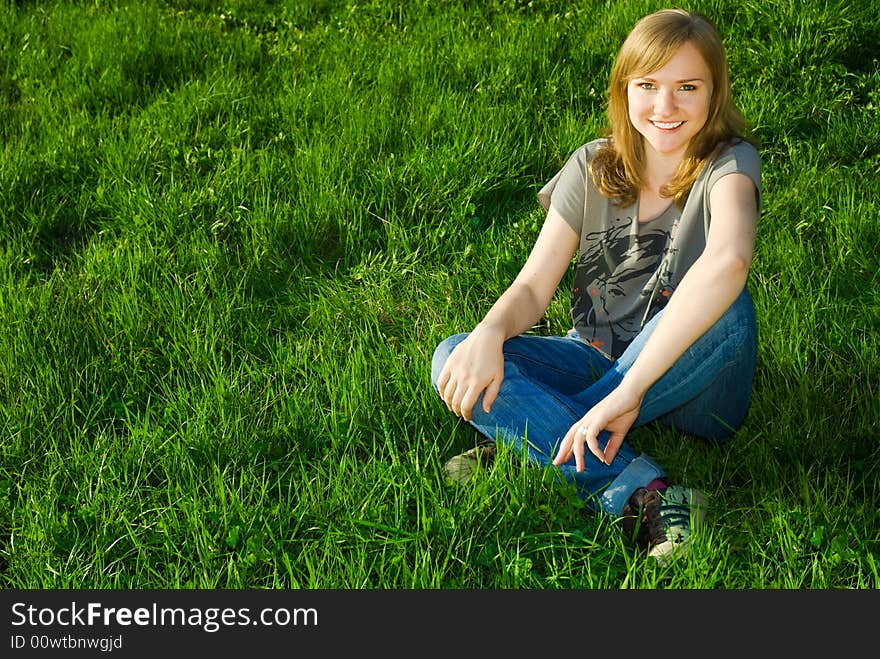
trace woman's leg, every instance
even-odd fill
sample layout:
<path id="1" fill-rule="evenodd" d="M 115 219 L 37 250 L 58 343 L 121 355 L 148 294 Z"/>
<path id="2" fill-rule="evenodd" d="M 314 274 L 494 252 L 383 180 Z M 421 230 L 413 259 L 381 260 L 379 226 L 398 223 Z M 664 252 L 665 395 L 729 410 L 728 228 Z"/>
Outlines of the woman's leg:
<path id="1" fill-rule="evenodd" d="M 746 415 L 749 405 L 756 358 L 756 328 L 754 307 L 750 296 L 745 289 L 718 321 L 692 345 L 646 393 L 635 428 L 655 420 L 685 432 L 709 439 L 718 440 L 727 438 L 740 426 Z M 645 327 L 624 353 L 600 379 L 574 399 L 584 405 L 592 405 L 614 389 L 634 362 L 662 315 L 662 310 Z M 643 472 L 635 473 L 626 469 L 602 494 L 602 508 L 616 514 L 621 511 L 632 492 L 648 483 Z"/>
<path id="2" fill-rule="evenodd" d="M 658 417 L 660 423 L 678 430 L 704 438 L 720 442 L 730 438 L 745 420 L 750 404 L 757 354 L 757 333 L 754 306 L 751 298 L 746 291 L 732 304 L 730 312 L 721 320 L 726 323 L 719 328 L 720 333 L 727 335 L 721 351 L 720 367 L 715 373 L 714 380 L 689 401 Z"/>
<path id="3" fill-rule="evenodd" d="M 565 432 L 586 412 L 583 400 L 575 401 L 574 396 L 581 394 L 600 378 L 611 365 L 610 361 L 586 343 L 575 338 L 524 335 L 507 340 L 503 345 L 505 373 L 499 393 L 489 413 L 482 411 L 482 397 L 475 403 L 471 424 L 483 435 L 501 444 L 513 446 L 518 452 L 526 451 L 530 461 L 543 466 L 550 464 Z M 581 495 L 586 499 L 605 489 L 629 464 L 636 455 L 625 443 L 610 466 L 596 460 L 589 462 L 584 472 L 577 473 L 572 465 L 561 467 L 562 474 L 568 481 L 576 484 Z M 432 360 L 432 382 L 436 391 L 436 383 L 443 365 L 455 346 L 468 335 L 459 334 L 448 338 L 439 345 Z"/>
<path id="4" fill-rule="evenodd" d="M 498 396 L 489 415 L 482 411 L 481 397 L 475 405 L 471 424 L 486 437 L 527 450 L 530 460 L 543 466 L 550 463 L 565 432 L 593 406 L 614 389 L 634 362 L 662 315 L 662 311 L 651 320 L 617 361 L 610 363 L 587 343 L 566 337 L 540 337 L 524 335 L 504 342 L 505 376 Z M 756 332 L 754 310 L 749 294 L 744 290 L 722 317 L 682 355 L 670 369 L 647 391 L 635 428 L 655 419 L 689 433 L 716 440 L 728 436 L 739 426 L 747 412 L 755 363 Z M 634 491 L 666 473 L 646 454 L 637 454 L 625 441 L 611 465 L 605 465 L 587 451 L 584 472 L 576 472 L 573 459 L 559 468 L 565 479 L 576 484 L 582 497 L 609 514 L 619 515 Z M 458 334 L 443 341 L 434 353 L 431 378 L 436 391 L 436 380 L 451 351 L 467 334 Z M 599 446 L 605 446 L 609 435 L 606 431 L 599 435 Z M 598 501 L 590 500 L 598 493 L 602 493 Z"/>

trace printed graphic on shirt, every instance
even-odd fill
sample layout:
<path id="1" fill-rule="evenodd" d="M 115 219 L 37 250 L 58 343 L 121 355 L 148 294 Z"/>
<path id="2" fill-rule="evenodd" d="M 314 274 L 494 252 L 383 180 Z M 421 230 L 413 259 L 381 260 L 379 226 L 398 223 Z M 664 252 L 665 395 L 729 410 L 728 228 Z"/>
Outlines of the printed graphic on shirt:
<path id="1" fill-rule="evenodd" d="M 616 219 L 607 230 L 584 234 L 577 263 L 571 301 L 573 322 L 582 337 L 603 352 L 615 358 L 621 354 L 641 329 L 644 314 L 653 292 L 659 268 L 668 250 L 672 232 L 668 226 L 640 232 L 638 223 L 631 216 Z M 669 296 L 659 295 L 658 303 L 661 308 Z M 670 273 L 662 273 L 665 281 Z"/>

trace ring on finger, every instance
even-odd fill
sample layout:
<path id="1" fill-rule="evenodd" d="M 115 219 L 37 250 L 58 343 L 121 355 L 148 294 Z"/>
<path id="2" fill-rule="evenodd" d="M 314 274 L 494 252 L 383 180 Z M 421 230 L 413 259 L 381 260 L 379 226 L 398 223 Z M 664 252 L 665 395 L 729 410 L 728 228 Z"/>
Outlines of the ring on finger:
<path id="1" fill-rule="evenodd" d="M 581 425 L 578 429 L 578 434 L 583 435 L 581 436 L 586 436 L 588 431 L 586 426 L 585 425 Z"/>

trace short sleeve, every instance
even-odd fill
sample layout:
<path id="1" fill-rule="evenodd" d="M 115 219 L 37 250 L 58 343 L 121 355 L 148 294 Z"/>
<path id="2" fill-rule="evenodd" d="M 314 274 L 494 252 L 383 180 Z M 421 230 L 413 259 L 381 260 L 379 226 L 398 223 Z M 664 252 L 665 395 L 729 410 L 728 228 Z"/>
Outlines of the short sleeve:
<path id="1" fill-rule="evenodd" d="M 579 236 L 583 227 L 586 189 L 588 178 L 588 161 L 592 142 L 581 147 L 574 152 L 560 171 L 544 185 L 538 193 L 538 198 L 544 209 L 549 211 L 551 205 L 573 229 Z"/>
<path id="2" fill-rule="evenodd" d="M 761 182 L 761 165 L 759 153 L 751 143 L 740 141 L 724 152 L 714 161 L 706 183 L 706 189 L 707 193 L 711 191 L 715 183 L 727 174 L 736 173 L 742 173 L 748 176 L 754 183 L 756 187 L 756 199 L 758 211 L 760 213 L 762 201 Z"/>

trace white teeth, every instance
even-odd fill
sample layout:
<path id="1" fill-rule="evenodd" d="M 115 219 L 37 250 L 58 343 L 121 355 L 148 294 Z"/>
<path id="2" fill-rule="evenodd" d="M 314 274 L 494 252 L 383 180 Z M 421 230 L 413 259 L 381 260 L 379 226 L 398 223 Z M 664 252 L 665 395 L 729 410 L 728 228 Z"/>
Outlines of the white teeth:
<path id="1" fill-rule="evenodd" d="M 651 122 L 657 127 L 663 129 L 673 129 L 678 127 L 684 123 L 680 121 L 678 122 L 669 123 L 655 122 Z"/>

